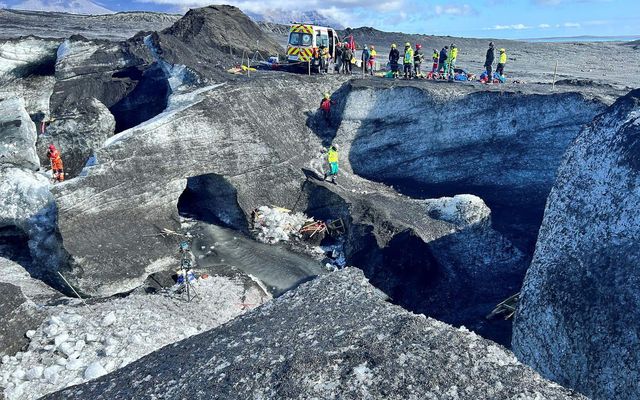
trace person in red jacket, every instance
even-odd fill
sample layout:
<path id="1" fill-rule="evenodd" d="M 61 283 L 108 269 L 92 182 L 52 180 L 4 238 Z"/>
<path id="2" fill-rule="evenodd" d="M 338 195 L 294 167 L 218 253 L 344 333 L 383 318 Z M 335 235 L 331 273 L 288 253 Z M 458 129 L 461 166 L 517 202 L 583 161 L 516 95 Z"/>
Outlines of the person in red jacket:
<path id="1" fill-rule="evenodd" d="M 325 121 L 330 125 L 331 123 L 331 106 L 335 104 L 335 101 L 331 100 L 330 94 L 329 93 L 325 93 L 322 100 L 321 99 L 320 108 L 322 110 Z"/>
<path id="2" fill-rule="evenodd" d="M 64 174 L 63 163 L 61 158 L 60 153 L 52 143 L 47 151 L 47 156 L 50 161 L 53 173 L 53 180 L 60 182 L 64 181 Z"/>

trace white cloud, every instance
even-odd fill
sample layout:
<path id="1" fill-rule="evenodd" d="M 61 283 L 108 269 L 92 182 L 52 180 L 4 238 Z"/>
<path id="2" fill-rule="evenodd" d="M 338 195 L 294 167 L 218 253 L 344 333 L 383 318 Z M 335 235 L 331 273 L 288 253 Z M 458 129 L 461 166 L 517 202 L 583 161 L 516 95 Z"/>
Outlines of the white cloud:
<path id="1" fill-rule="evenodd" d="M 549 24 L 543 23 L 538 25 L 538 28 L 542 29 L 546 29 L 551 28 L 551 25 Z"/>
<path id="2" fill-rule="evenodd" d="M 272 0 L 226 0 L 221 3 L 238 7 L 245 12 L 255 14 L 273 14 L 283 10 L 289 13 L 293 12 L 316 11 L 339 22 L 345 26 L 355 26 L 374 25 L 373 22 L 383 21 L 385 25 L 401 25 L 410 21 L 422 21 L 432 18 L 445 16 L 458 17 L 477 15 L 477 11 L 470 5 L 464 3 L 442 4 L 427 7 L 419 0 Z M 211 4 L 213 0 L 133 0 L 139 3 L 151 3 L 168 6 L 173 6 L 176 10 L 185 11 L 191 8 L 203 7 Z"/>
<path id="3" fill-rule="evenodd" d="M 467 4 L 461 5 L 437 5 L 433 8 L 436 15 L 464 16 L 473 15 L 477 14 L 477 12 L 474 8 Z"/>
<path id="4" fill-rule="evenodd" d="M 521 24 L 503 25 L 496 25 L 490 28 L 485 28 L 488 30 L 520 30 L 529 29 L 532 27 L 519 23 Z"/>
<path id="5" fill-rule="evenodd" d="M 561 25 L 566 28 L 580 28 L 581 26 L 581 24 L 580 23 L 570 22 L 565 22 L 565 23 Z"/>

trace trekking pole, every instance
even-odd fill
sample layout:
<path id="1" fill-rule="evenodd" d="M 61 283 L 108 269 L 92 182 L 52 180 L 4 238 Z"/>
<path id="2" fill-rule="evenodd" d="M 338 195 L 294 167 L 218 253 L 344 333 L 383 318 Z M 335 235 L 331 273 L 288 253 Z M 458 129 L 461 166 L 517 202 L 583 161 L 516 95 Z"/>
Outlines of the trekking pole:
<path id="1" fill-rule="evenodd" d="M 557 72 L 558 64 L 558 60 L 556 60 L 556 62 L 554 72 L 552 87 L 554 91 L 555 89 L 555 85 Z"/>
<path id="2" fill-rule="evenodd" d="M 308 63 L 308 75 L 311 76 L 311 60 L 309 60 Z"/>

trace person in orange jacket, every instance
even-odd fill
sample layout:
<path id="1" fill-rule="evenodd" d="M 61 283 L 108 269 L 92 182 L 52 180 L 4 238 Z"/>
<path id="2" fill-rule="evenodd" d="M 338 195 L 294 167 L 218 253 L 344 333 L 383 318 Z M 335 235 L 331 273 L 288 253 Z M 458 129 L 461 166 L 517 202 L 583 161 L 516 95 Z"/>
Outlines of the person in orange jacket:
<path id="1" fill-rule="evenodd" d="M 63 163 L 61 158 L 60 153 L 52 143 L 47 151 L 47 156 L 50 161 L 53 173 L 53 180 L 60 182 L 64 181 L 64 172 Z"/>

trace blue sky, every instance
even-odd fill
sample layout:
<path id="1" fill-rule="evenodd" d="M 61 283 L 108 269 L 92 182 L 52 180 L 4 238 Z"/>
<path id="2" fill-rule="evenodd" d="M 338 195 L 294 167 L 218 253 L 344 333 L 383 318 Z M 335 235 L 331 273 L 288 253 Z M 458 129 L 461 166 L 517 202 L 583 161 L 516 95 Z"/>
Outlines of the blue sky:
<path id="1" fill-rule="evenodd" d="M 456 2 L 421 0 L 233 0 L 224 2 L 254 12 L 301 9 L 317 10 L 341 22 L 346 26 L 372 26 L 379 29 L 391 31 L 472 37 L 525 38 L 578 36 L 585 35 L 607 36 L 640 35 L 640 0 L 477 0 L 466 2 Z M 190 8 L 208 5 L 213 0 L 92 0 L 114 11 L 135 10 L 146 10 L 170 12 L 183 12 Z M 0 0 L 0 3 L 14 5 L 21 0 Z M 65 0 L 41 0 L 46 1 L 69 1 Z"/>

